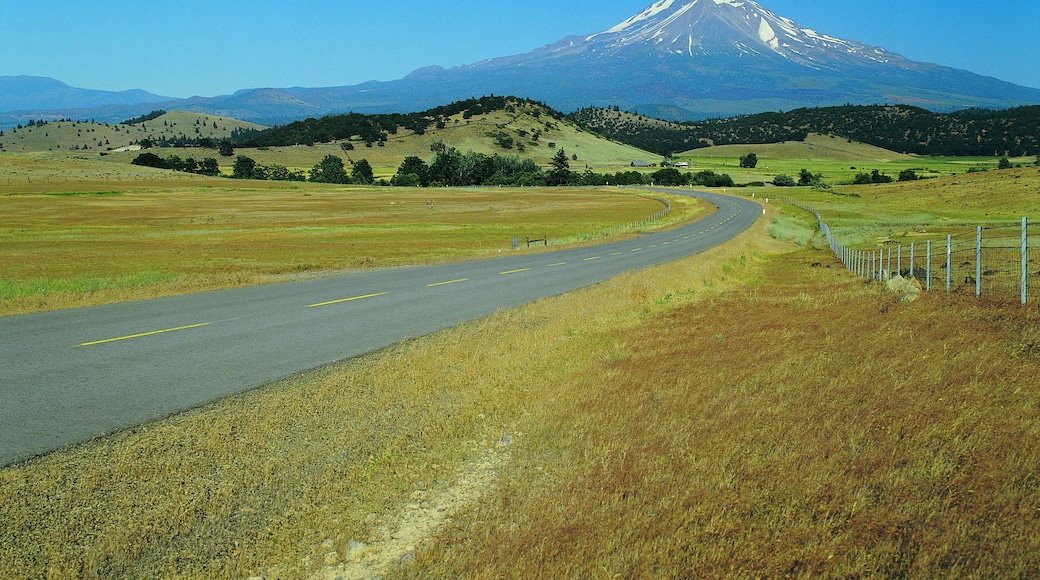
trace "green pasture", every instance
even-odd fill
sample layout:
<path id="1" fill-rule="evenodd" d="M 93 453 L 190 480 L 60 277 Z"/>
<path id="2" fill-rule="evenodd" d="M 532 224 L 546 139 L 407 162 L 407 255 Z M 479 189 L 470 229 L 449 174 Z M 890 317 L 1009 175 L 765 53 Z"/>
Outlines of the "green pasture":
<path id="1" fill-rule="evenodd" d="M 690 163 L 690 171 L 711 170 L 717 173 L 728 173 L 739 185 L 757 182 L 770 183 L 778 175 L 788 175 L 797 179 L 802 168 L 821 176 L 824 183 L 831 185 L 852 183 L 857 173 L 869 173 L 874 170 L 896 179 L 903 170 L 914 170 L 919 177 L 927 178 L 958 175 L 972 171 L 997 169 L 999 161 L 998 157 L 933 157 L 899 153 L 833 136 L 811 135 L 803 142 L 754 145 L 729 145 L 693 150 L 675 156 L 673 161 Z M 755 169 L 740 168 L 740 157 L 754 152 L 759 161 Z M 1010 158 L 1013 165 L 1031 166 L 1036 157 Z"/>

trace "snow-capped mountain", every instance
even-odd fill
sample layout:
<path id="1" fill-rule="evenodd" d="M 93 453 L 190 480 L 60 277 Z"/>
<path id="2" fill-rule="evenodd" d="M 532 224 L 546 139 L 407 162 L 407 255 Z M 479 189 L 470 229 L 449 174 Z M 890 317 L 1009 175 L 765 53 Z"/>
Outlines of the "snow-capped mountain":
<path id="1" fill-rule="evenodd" d="M 635 49 L 656 51 L 695 58 L 715 54 L 739 54 L 751 57 L 767 53 L 775 53 L 795 63 L 811 67 L 823 67 L 869 61 L 885 64 L 906 60 L 881 48 L 832 37 L 802 26 L 792 20 L 778 15 L 751 0 L 695 0 L 683 3 L 672 0 L 661 0 L 609 30 L 584 38 L 589 49 L 615 55 Z"/>
<path id="2" fill-rule="evenodd" d="M 280 123 L 294 118 L 349 111 L 368 113 L 417 111 L 488 93 L 537 99 L 566 112 L 589 106 L 616 106 L 665 119 L 689 119 L 842 104 L 909 104 L 943 112 L 969 107 L 998 108 L 1040 103 L 1040 91 L 948 67 L 912 61 L 882 48 L 829 36 L 774 13 L 752 0 L 660 0 L 610 29 L 595 34 L 571 37 L 525 54 L 492 59 L 449 69 L 433 66 L 417 70 L 401 80 L 343 87 L 246 90 L 227 96 L 161 104 L 164 109 L 179 108 L 240 118 L 264 124 Z M 123 108 L 117 113 L 124 118 L 138 114 Z"/>

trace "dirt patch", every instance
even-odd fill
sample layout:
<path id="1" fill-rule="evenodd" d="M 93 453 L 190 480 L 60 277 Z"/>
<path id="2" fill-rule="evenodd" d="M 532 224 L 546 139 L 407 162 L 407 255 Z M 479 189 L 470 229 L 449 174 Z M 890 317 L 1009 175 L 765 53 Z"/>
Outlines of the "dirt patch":
<path id="1" fill-rule="evenodd" d="M 386 518 L 370 513 L 367 520 L 372 526 L 368 541 L 352 540 L 338 550 L 330 550 L 325 556 L 326 567 L 310 578 L 314 580 L 350 580 L 382 577 L 387 571 L 395 567 L 409 565 L 414 559 L 417 546 L 430 539 L 459 512 L 473 503 L 492 486 L 502 466 L 509 459 L 507 449 L 513 440 L 513 435 L 506 431 L 493 447 L 474 442 L 474 459 L 463 465 L 452 484 L 438 480 L 413 492 L 408 503 Z M 336 547 L 329 541 L 328 548 Z"/>

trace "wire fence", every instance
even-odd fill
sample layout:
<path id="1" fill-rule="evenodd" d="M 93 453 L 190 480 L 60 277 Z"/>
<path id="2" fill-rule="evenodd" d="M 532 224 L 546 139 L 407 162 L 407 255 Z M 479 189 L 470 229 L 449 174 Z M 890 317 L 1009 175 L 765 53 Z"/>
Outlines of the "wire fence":
<path id="1" fill-rule="evenodd" d="M 782 196 L 774 199 L 798 207 L 813 214 L 831 249 L 849 270 L 865 278 L 885 281 L 897 275 L 918 281 L 924 290 L 964 293 L 1027 304 L 1032 283 L 1040 278 L 1040 236 L 1031 236 L 1029 219 L 1023 217 L 1020 224 L 977 226 L 972 231 L 950 234 L 943 238 L 903 244 L 890 243 L 880 248 L 865 250 L 846 246 L 836 240 L 818 210 L 806 204 Z"/>

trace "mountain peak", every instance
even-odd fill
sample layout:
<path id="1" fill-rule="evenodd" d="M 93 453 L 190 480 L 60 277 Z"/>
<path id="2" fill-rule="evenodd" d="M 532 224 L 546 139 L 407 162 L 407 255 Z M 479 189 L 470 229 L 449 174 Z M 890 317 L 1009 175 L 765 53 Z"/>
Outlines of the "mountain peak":
<path id="1" fill-rule="evenodd" d="M 774 13 L 752 0 L 659 0 L 638 14 L 603 32 L 589 36 L 585 40 L 613 54 L 632 49 L 644 51 L 648 48 L 655 52 L 695 56 L 708 54 L 761 55 L 775 54 L 797 64 L 814 68 L 828 68 L 834 65 L 856 63 L 896 64 L 907 61 L 900 56 L 877 47 L 827 36 Z"/>

